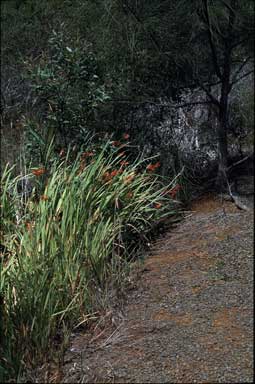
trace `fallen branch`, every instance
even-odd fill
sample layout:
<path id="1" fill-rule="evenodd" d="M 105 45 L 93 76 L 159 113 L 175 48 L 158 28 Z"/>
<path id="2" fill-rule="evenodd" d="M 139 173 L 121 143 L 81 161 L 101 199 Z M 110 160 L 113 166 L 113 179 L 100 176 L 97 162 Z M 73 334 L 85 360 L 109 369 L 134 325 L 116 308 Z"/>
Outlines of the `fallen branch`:
<path id="1" fill-rule="evenodd" d="M 233 202 L 236 206 L 237 208 L 243 210 L 248 211 L 251 209 L 245 205 L 245 204 L 240 201 L 239 196 L 236 196 L 231 193 L 232 194 L 221 194 L 221 199 L 226 201 Z"/>
<path id="2" fill-rule="evenodd" d="M 233 196 L 232 194 L 231 198 L 232 196 L 233 201 L 237 207 L 238 208 L 242 210 L 248 211 L 250 210 L 249 207 L 248 207 L 239 200 L 237 199 L 240 197 L 236 196 Z"/>
<path id="3" fill-rule="evenodd" d="M 249 211 L 250 209 L 245 204 L 240 201 L 239 196 L 233 195 L 231 188 L 231 186 L 228 181 L 227 181 L 229 192 L 229 194 L 232 200 L 237 207 L 238 208 L 242 210 Z"/>

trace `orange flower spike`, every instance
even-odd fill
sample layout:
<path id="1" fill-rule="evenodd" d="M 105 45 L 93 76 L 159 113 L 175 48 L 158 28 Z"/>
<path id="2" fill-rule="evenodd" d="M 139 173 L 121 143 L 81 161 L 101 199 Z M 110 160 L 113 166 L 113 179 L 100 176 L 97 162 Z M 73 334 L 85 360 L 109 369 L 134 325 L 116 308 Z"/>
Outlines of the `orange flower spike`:
<path id="1" fill-rule="evenodd" d="M 173 198 L 175 198 L 175 197 L 177 193 L 181 188 L 180 184 L 176 184 L 176 186 L 169 191 L 169 195 Z"/>
<path id="2" fill-rule="evenodd" d="M 63 149 L 62 148 L 59 154 L 60 157 L 63 157 L 65 154 L 65 150 Z"/>
<path id="3" fill-rule="evenodd" d="M 112 144 L 114 147 L 117 147 L 121 145 L 121 142 L 119 141 L 113 141 Z"/>
<path id="4" fill-rule="evenodd" d="M 174 187 L 172 191 L 176 192 L 180 190 L 181 188 L 182 187 L 178 184 L 177 183 L 175 187 Z"/>
<path id="5" fill-rule="evenodd" d="M 150 164 L 145 168 L 149 171 L 154 171 L 155 169 L 160 167 L 161 163 L 158 161 L 158 162 L 154 164 Z"/>
<path id="6" fill-rule="evenodd" d="M 129 200 L 130 199 L 133 197 L 133 191 L 132 193 L 131 191 L 127 193 L 126 196 Z"/>
<path id="7" fill-rule="evenodd" d="M 129 183 L 134 179 L 135 175 L 133 174 L 130 175 L 126 177 L 125 177 L 124 181 L 125 183 Z"/>
<path id="8" fill-rule="evenodd" d="M 155 203 L 154 207 L 157 209 L 160 209 L 162 206 L 162 204 L 160 203 Z"/>
<path id="9" fill-rule="evenodd" d="M 43 201 L 45 201 L 49 200 L 49 197 L 47 195 L 43 195 L 39 198 Z"/>
<path id="10" fill-rule="evenodd" d="M 27 230 L 30 230 L 31 228 L 31 223 L 30 222 L 26 222 L 25 225 Z"/>
<path id="11" fill-rule="evenodd" d="M 79 167 L 79 171 L 82 172 L 86 166 L 86 161 L 84 160 L 82 160 Z"/>
<path id="12" fill-rule="evenodd" d="M 148 164 L 150 165 L 147 165 L 146 169 L 149 171 L 153 171 L 154 169 L 154 165 L 152 164 Z"/>
<path id="13" fill-rule="evenodd" d="M 94 156 L 94 153 L 92 152 L 83 152 L 81 155 L 82 158 L 90 157 Z"/>
<path id="14" fill-rule="evenodd" d="M 33 227 L 31 222 L 26 222 L 25 225 L 26 225 L 26 229 L 29 231 L 31 231 Z"/>
<path id="15" fill-rule="evenodd" d="M 44 174 L 45 174 L 46 171 L 45 168 L 37 168 L 39 169 L 32 170 L 32 173 L 36 176 L 40 176 Z"/>
<path id="16" fill-rule="evenodd" d="M 103 177 L 106 181 L 110 180 L 111 177 L 109 172 L 105 172 L 103 175 Z"/>
<path id="17" fill-rule="evenodd" d="M 119 171 L 117 170 L 113 170 L 110 174 L 111 177 L 113 177 L 117 175 L 118 175 Z"/>
<path id="18" fill-rule="evenodd" d="M 129 139 L 130 135 L 128 133 L 124 133 L 123 136 L 124 139 L 127 140 Z"/>

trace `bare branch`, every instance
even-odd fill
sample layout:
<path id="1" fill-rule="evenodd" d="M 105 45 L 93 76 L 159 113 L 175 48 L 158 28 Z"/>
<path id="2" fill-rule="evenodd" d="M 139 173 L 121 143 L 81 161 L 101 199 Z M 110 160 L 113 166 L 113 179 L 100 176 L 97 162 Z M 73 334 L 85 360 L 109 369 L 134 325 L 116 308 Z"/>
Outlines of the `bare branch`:
<path id="1" fill-rule="evenodd" d="M 208 105 L 212 104 L 212 101 L 208 100 L 207 101 L 203 100 L 199 101 L 199 100 L 194 102 L 190 102 L 179 104 L 168 104 L 160 103 L 150 100 L 137 101 L 125 99 L 123 100 L 124 99 L 120 100 L 111 100 L 110 103 L 130 104 L 136 104 L 134 105 L 145 104 L 152 104 L 156 106 L 158 106 L 172 108 L 176 109 L 184 107 L 199 105 Z"/>
<path id="2" fill-rule="evenodd" d="M 227 168 L 227 171 L 231 171 L 230 170 L 238 165 L 239 165 L 244 162 L 250 158 L 251 158 L 251 155 L 249 155 L 244 158 L 236 162 Z"/>
<path id="3" fill-rule="evenodd" d="M 177 105 L 170 105 L 171 108 L 175 108 L 176 109 L 184 107 L 199 105 L 207 105 L 212 104 L 212 101 L 208 101 L 210 100 L 206 101 L 202 101 L 190 102 L 184 103 Z"/>
<path id="4" fill-rule="evenodd" d="M 154 36 L 151 32 L 146 29 L 145 29 L 144 25 L 142 21 L 139 17 L 127 3 L 125 1 L 125 6 L 135 19 L 142 27 L 144 31 L 148 34 L 152 42 L 158 51 L 158 52 L 162 52 L 161 51 L 160 47 Z M 123 1 L 122 4 L 123 6 Z"/>
<path id="5" fill-rule="evenodd" d="M 248 35 L 246 36 L 242 39 L 238 41 L 231 45 L 231 50 L 232 50 L 240 45 L 241 45 L 250 39 L 253 38 L 253 34 L 251 32 L 250 34 L 246 34 Z"/>
<path id="6" fill-rule="evenodd" d="M 221 1 L 230 12 L 233 12 L 233 9 L 226 1 L 222 0 Z"/>
<path id="7" fill-rule="evenodd" d="M 240 66 L 233 75 L 232 81 L 235 81 L 237 77 L 237 76 L 242 70 L 245 66 L 251 59 L 251 56 L 248 56 L 242 63 Z"/>
<path id="8" fill-rule="evenodd" d="M 213 35 L 210 18 L 209 13 L 208 4 L 208 0 L 203 0 L 204 8 L 205 12 L 205 16 L 207 25 L 207 29 L 209 40 L 210 47 L 212 55 L 213 64 L 214 64 L 215 71 L 219 79 L 222 80 L 222 74 L 218 63 L 216 49 L 213 40 Z"/>
<path id="9" fill-rule="evenodd" d="M 241 76 L 230 84 L 230 90 L 232 89 L 233 85 L 237 83 L 242 79 L 248 76 L 253 73 L 254 73 L 254 69 L 249 71 L 248 72 Z"/>
<path id="10" fill-rule="evenodd" d="M 220 107 L 220 103 L 219 102 L 212 94 L 205 86 L 206 85 L 204 85 L 198 81 L 198 84 L 200 88 L 204 91 L 213 104 L 217 106 L 218 107 Z"/>

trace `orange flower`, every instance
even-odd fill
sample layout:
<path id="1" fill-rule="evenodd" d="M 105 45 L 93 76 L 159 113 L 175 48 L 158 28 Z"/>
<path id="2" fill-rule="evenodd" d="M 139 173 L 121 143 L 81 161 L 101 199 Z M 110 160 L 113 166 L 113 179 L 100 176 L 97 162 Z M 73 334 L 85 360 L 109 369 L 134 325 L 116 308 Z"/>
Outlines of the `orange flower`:
<path id="1" fill-rule="evenodd" d="M 158 209 L 162 207 L 162 204 L 160 203 L 155 203 L 154 206 L 157 210 Z"/>
<path id="2" fill-rule="evenodd" d="M 111 172 L 105 172 L 103 176 L 103 178 L 107 181 L 111 180 L 114 177 L 121 173 L 123 171 L 118 170 L 114 170 Z"/>
<path id="3" fill-rule="evenodd" d="M 47 195 L 43 195 L 39 198 L 43 201 L 45 201 L 49 200 L 49 197 Z"/>
<path id="4" fill-rule="evenodd" d="M 110 180 L 111 176 L 110 178 L 110 173 L 109 172 L 105 172 L 103 175 L 103 177 L 106 181 Z"/>
<path id="5" fill-rule="evenodd" d="M 122 161 L 120 162 L 121 166 L 125 166 L 129 164 L 129 162 L 127 161 Z"/>
<path id="6" fill-rule="evenodd" d="M 132 174 L 128 175 L 126 178 L 125 176 L 124 183 L 129 183 L 134 179 L 135 175 L 136 174 Z"/>
<path id="7" fill-rule="evenodd" d="M 133 191 L 132 193 L 131 191 L 127 193 L 126 196 L 129 200 L 130 199 L 133 197 Z"/>
<path id="8" fill-rule="evenodd" d="M 45 168 L 37 168 L 39 169 L 32 170 L 32 172 L 35 176 L 39 176 L 43 174 L 45 174 L 46 171 Z"/>
<path id="9" fill-rule="evenodd" d="M 130 135 L 128 133 L 124 133 L 123 136 L 123 137 L 125 140 L 129 139 Z"/>
<path id="10" fill-rule="evenodd" d="M 113 170 L 110 174 L 111 178 L 114 177 L 119 174 L 119 171 L 117 170 Z"/>
<path id="11" fill-rule="evenodd" d="M 26 229 L 29 231 L 30 231 L 34 228 L 35 224 L 31 222 L 27 222 L 29 221 L 25 222 Z"/>
<path id="12" fill-rule="evenodd" d="M 153 171 L 155 169 L 153 164 L 150 164 L 145 168 L 149 171 Z"/>
<path id="13" fill-rule="evenodd" d="M 176 186 L 169 191 L 168 194 L 173 198 L 175 198 L 177 193 L 181 188 L 180 184 L 176 184 Z"/>
<path id="14" fill-rule="evenodd" d="M 79 167 L 79 171 L 82 172 L 84 169 L 86 165 L 86 161 L 84 160 L 82 160 Z"/>
<path id="15" fill-rule="evenodd" d="M 94 156 L 94 153 L 92 152 L 83 152 L 81 155 L 82 159 L 83 158 Z"/>
<path id="16" fill-rule="evenodd" d="M 112 144 L 114 147 L 117 147 L 121 145 L 121 142 L 119 141 L 113 141 Z"/>
<path id="17" fill-rule="evenodd" d="M 29 229 L 29 232 L 32 228 L 32 224 L 30 222 L 26 222 L 25 224 L 28 231 Z"/>
<path id="18" fill-rule="evenodd" d="M 160 162 L 158 162 L 154 164 L 150 164 L 145 168 L 149 171 L 153 171 L 157 168 L 160 167 Z"/>

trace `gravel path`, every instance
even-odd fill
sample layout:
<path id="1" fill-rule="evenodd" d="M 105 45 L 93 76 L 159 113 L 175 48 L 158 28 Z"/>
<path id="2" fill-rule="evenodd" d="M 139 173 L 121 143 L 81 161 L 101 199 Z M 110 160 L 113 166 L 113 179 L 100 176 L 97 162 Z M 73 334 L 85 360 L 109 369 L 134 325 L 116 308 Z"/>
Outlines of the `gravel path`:
<path id="1" fill-rule="evenodd" d="M 111 319 L 111 327 L 105 327 L 90 335 L 80 335 L 75 337 L 65 359 L 63 382 L 104 383 L 247 383 L 253 382 L 253 296 L 253 216 L 251 212 L 240 211 L 231 202 L 224 202 L 224 208 L 218 199 L 213 197 L 197 202 L 192 208 L 192 212 L 173 230 L 155 243 L 145 261 L 140 279 L 136 283 L 136 288 L 129 292 L 128 299 L 123 312 L 116 320 Z"/>

